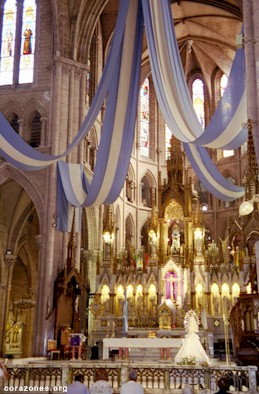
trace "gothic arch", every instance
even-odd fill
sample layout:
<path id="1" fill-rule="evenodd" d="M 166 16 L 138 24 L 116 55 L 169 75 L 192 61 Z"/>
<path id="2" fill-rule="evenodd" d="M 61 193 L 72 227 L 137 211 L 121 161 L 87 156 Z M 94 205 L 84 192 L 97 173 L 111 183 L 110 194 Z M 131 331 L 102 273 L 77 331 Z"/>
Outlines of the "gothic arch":
<path id="1" fill-rule="evenodd" d="M 52 5 L 52 16 L 54 23 L 51 25 L 55 27 L 53 28 L 54 46 L 54 54 L 59 53 L 63 57 L 67 58 L 71 58 L 71 40 L 70 38 L 71 34 L 69 18 L 68 0 L 55 0 L 51 3 Z"/>
<path id="2" fill-rule="evenodd" d="M 135 194 L 136 187 L 135 186 L 135 172 L 131 163 L 129 165 L 128 171 L 125 182 L 125 189 L 126 196 L 128 201 L 133 203 L 134 202 L 136 197 Z"/>
<path id="3" fill-rule="evenodd" d="M 150 171 L 147 171 L 143 177 L 141 179 L 141 183 L 140 181 L 141 187 L 141 191 L 142 191 L 141 195 L 142 201 L 143 206 L 146 207 L 151 208 L 152 206 L 152 200 L 153 196 L 152 195 L 153 191 L 152 189 L 156 187 L 156 183 L 155 179 L 153 175 Z M 156 193 L 154 196 L 156 200 Z"/>
<path id="4" fill-rule="evenodd" d="M 45 107 L 41 104 L 39 100 L 31 99 L 26 103 L 26 104 L 25 108 L 23 112 L 23 119 L 29 124 L 31 124 L 32 121 L 34 116 L 35 111 L 39 112 L 41 116 L 46 118 L 47 116 L 47 114 L 46 107 Z"/>
<path id="5" fill-rule="evenodd" d="M 13 180 L 23 187 L 30 197 L 35 207 L 39 220 L 40 234 L 43 234 L 44 222 L 43 223 L 44 213 L 44 203 L 42 199 L 43 194 L 38 190 L 36 188 L 34 183 L 21 171 L 13 168 L 6 163 L 2 167 L 0 174 L 0 186 L 6 181 L 10 179 Z"/>
<path id="6" fill-rule="evenodd" d="M 93 34 L 99 20 L 98 18 L 100 15 L 104 7 L 108 1 L 101 2 L 94 0 L 88 0 L 81 8 L 77 16 L 78 21 L 75 30 L 74 43 L 79 43 L 75 47 L 74 54 L 74 58 L 81 62 L 86 62 L 89 56 L 90 46 Z"/>
<path id="7" fill-rule="evenodd" d="M 30 286 L 34 291 L 36 286 L 37 268 L 35 264 L 35 261 L 37 261 L 37 256 L 33 247 L 28 237 L 29 236 L 26 236 L 21 239 L 19 243 L 18 250 L 18 254 L 21 259 L 25 265 L 28 269 L 28 271 Z M 27 247 L 27 246 L 29 246 L 29 251 Z M 30 253 L 27 252 L 30 251 Z"/>
<path id="8" fill-rule="evenodd" d="M 18 119 L 23 119 L 23 109 L 21 105 L 18 101 L 14 100 L 11 100 L 2 107 L 2 111 L 9 123 L 11 122 L 15 114 L 16 115 L 18 116 Z"/>
<path id="9" fill-rule="evenodd" d="M 133 218 L 131 214 L 129 214 L 126 219 L 125 224 L 125 247 L 127 251 L 128 257 L 128 258 L 132 257 L 133 251 L 132 249 L 136 243 L 136 236 L 134 231 L 135 229 L 134 222 Z"/>

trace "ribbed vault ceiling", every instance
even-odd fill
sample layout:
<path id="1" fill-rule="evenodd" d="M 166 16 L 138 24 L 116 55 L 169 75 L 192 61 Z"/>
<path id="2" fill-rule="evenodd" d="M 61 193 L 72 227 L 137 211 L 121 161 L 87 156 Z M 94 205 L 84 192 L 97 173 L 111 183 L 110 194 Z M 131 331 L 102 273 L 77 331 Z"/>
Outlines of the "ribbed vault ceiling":
<path id="1" fill-rule="evenodd" d="M 206 74 L 211 74 L 218 67 L 228 75 L 231 67 L 232 61 L 234 57 L 236 48 L 236 36 L 240 33 L 242 22 L 242 16 L 241 1 L 233 0 L 229 1 L 215 0 L 208 1 L 202 0 L 180 0 L 176 1 L 171 1 L 177 39 L 186 76 L 192 73 L 196 70 L 201 70 L 206 78 Z M 104 8 L 101 17 L 102 31 L 104 43 L 108 43 L 113 30 L 116 19 L 119 0 L 109 0 Z"/>

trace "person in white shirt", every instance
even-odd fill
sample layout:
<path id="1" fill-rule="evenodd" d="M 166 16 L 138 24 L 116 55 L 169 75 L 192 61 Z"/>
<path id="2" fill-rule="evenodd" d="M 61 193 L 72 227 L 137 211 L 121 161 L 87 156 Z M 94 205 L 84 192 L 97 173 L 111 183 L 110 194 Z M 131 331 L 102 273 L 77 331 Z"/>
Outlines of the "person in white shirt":
<path id="1" fill-rule="evenodd" d="M 101 368 L 96 370 L 95 382 L 91 385 L 90 390 L 90 394 L 112 394 L 114 393 L 113 389 L 111 385 L 108 381 L 108 375 L 106 370 L 104 369 L 106 368 Z"/>
<path id="2" fill-rule="evenodd" d="M 79 374 L 75 375 L 74 383 L 68 385 L 67 390 L 67 394 L 89 394 L 89 392 L 85 384 L 84 383 L 84 377 L 82 374 Z"/>
<path id="3" fill-rule="evenodd" d="M 141 384 L 137 382 L 137 373 L 134 369 L 130 371 L 129 376 L 129 381 L 123 384 L 122 385 L 120 389 L 120 394 L 144 394 L 144 390 Z"/>

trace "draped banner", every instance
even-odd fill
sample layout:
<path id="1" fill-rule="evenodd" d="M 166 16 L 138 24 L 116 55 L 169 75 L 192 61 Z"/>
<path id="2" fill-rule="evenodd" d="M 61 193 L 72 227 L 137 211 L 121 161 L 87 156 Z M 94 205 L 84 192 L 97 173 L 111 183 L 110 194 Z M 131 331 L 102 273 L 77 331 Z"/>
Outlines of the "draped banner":
<path id="1" fill-rule="evenodd" d="M 143 27 L 145 23 L 152 74 L 157 98 L 166 123 L 175 137 L 182 141 L 188 157 L 199 178 L 210 193 L 227 202 L 244 196 L 244 189 L 233 184 L 225 179 L 216 168 L 205 148 L 237 149 L 247 138 L 247 130 L 242 128 L 242 124 L 247 119 L 246 106 L 244 49 L 237 50 L 225 93 L 208 127 L 204 131 L 198 120 L 192 104 L 183 71 L 176 38 L 169 0 L 120 0 L 119 10 L 114 35 L 109 53 L 98 88 L 88 113 L 76 136 L 65 152 L 56 156 L 42 154 L 25 143 L 8 123 L 4 116 L 0 112 L 0 155 L 13 165 L 24 170 L 38 170 L 58 162 L 58 229 L 67 231 L 69 218 L 68 211 L 71 207 L 86 207 L 112 203 L 117 199 L 125 181 L 131 154 L 135 128 L 140 79 Z M 96 161 L 96 166 L 91 183 L 85 176 L 82 166 L 65 162 L 66 156 L 84 139 L 94 123 L 106 98 L 107 103 Z"/>
<path id="2" fill-rule="evenodd" d="M 212 192 L 212 194 L 218 198 L 224 201 L 232 201 L 235 199 L 244 195 L 244 189 L 236 185 L 229 181 L 213 166 L 208 165 L 211 160 L 207 150 L 201 147 L 197 147 L 192 144 L 184 144 L 185 149 L 191 164 L 194 170 L 199 177 L 200 180 L 205 187 Z"/>
<path id="3" fill-rule="evenodd" d="M 57 230 L 64 231 L 69 231 L 71 228 L 71 217 L 73 213 L 73 208 L 77 207 L 75 213 L 76 211 L 76 230 L 79 231 L 81 223 L 81 214 L 82 206 L 86 198 L 89 187 L 89 183 L 83 170 L 83 165 L 79 165 L 60 161 L 58 164 L 59 171 L 58 172 L 58 181 L 57 196 L 58 200 L 57 223 Z"/>
<path id="4" fill-rule="evenodd" d="M 204 132 L 194 110 L 185 78 L 174 30 L 173 19 L 171 13 L 171 6 L 169 0 L 142 0 L 152 73 L 157 97 L 162 113 L 169 128 L 176 137 L 183 142 L 190 142 L 212 148 L 233 149 L 237 146 L 237 136 L 239 136 L 238 142 L 241 144 L 245 142 L 247 137 L 247 131 L 242 128 L 242 123 L 247 119 L 247 113 L 245 83 L 245 70 L 244 49 L 237 50 L 229 78 L 227 87 L 223 97 L 211 121 Z"/>
<path id="5" fill-rule="evenodd" d="M 116 78 L 117 64 L 120 63 L 122 45 L 126 21 L 128 15 L 130 0 L 124 0 L 120 5 L 117 22 L 115 28 L 114 36 L 112 45 L 106 61 L 101 79 L 91 106 L 87 115 L 76 136 L 64 153 L 54 156 L 43 154 L 29 146 L 14 130 L 9 124 L 1 112 L 0 114 L 0 155 L 16 167 L 26 170 L 32 171 L 44 168 L 67 156 L 87 135 L 94 123 L 101 109 L 103 104 L 112 80 Z"/>

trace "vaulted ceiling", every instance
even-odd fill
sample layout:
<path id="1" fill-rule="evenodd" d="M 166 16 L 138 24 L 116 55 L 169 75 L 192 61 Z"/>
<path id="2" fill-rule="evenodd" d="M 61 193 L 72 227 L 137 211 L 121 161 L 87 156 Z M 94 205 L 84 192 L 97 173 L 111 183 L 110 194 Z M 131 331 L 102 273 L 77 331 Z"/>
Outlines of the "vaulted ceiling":
<path id="1" fill-rule="evenodd" d="M 196 70 L 201 70 L 206 79 L 206 75 L 211 75 L 217 67 L 228 76 L 235 53 L 236 47 L 236 37 L 240 33 L 242 24 L 242 13 L 241 0 L 173 0 L 171 2 L 176 34 L 178 41 L 183 65 L 186 77 Z M 110 0 L 106 4 L 101 15 L 102 32 L 104 45 L 109 43 L 116 19 L 119 0 Z M 148 58 L 147 53 L 143 57 L 143 65 Z M 144 39 L 144 54 L 146 44 Z"/>

